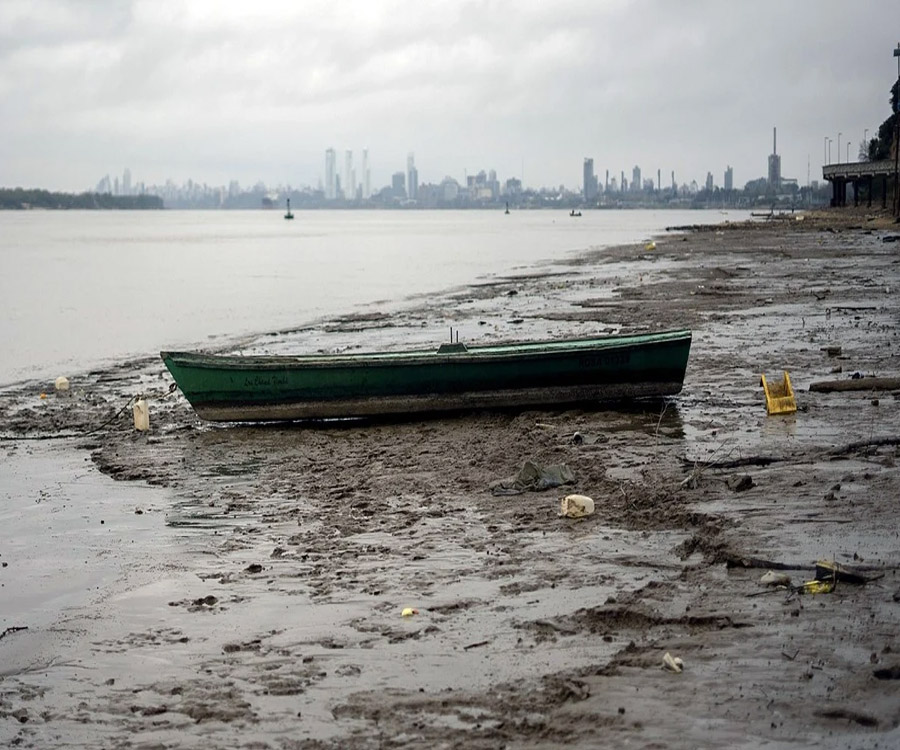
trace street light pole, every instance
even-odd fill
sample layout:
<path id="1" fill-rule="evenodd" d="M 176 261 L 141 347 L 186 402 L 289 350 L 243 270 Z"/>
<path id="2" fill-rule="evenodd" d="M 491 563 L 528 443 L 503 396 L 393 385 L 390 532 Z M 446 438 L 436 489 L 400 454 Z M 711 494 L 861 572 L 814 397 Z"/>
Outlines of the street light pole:
<path id="1" fill-rule="evenodd" d="M 850 146 L 850 141 L 848 137 L 848 141 L 846 144 L 846 162 L 848 163 L 850 162 L 849 158 Z"/>
<path id="2" fill-rule="evenodd" d="M 839 161 L 840 157 L 840 153 L 841 149 L 840 147 L 841 135 L 842 135 L 841 131 L 838 132 L 837 145 L 837 158 Z"/>
<path id="3" fill-rule="evenodd" d="M 827 154 L 827 149 L 828 137 L 826 136 L 824 137 L 823 146 L 823 160 L 824 164 L 828 165 Z"/>
<path id="4" fill-rule="evenodd" d="M 896 129 L 894 138 L 895 160 L 894 208 L 894 215 L 900 215 L 900 188 L 900 44 L 899 42 L 893 52 L 893 56 L 898 58 L 898 65 L 897 94 L 895 97 L 895 125 Z"/>
<path id="5" fill-rule="evenodd" d="M 831 148 L 832 139 L 828 138 L 828 163 L 831 164 L 831 152 L 830 148 Z"/>
<path id="6" fill-rule="evenodd" d="M 863 158 L 867 161 L 869 157 L 869 151 L 867 135 L 868 130 L 864 128 L 864 151 L 865 157 Z"/>

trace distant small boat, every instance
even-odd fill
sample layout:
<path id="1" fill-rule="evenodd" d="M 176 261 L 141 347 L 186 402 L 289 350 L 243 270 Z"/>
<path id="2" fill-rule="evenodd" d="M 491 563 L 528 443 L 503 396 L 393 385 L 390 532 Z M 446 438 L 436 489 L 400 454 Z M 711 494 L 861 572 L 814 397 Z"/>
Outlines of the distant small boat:
<path id="1" fill-rule="evenodd" d="M 692 337 L 689 329 L 656 333 L 473 346 L 452 342 L 431 350 L 324 355 L 276 356 L 224 356 L 187 352 L 161 352 L 161 359 L 200 418 L 216 421 L 252 421 L 339 418 L 509 407 L 552 407 L 568 404 L 666 396 L 678 393 L 682 388 Z"/>
<path id="2" fill-rule="evenodd" d="M 576 212 L 574 209 L 570 212 L 570 217 L 581 217 L 582 213 L 579 211 Z"/>
<path id="3" fill-rule="evenodd" d="M 285 215 L 284 216 L 285 219 L 290 220 L 294 219 L 294 216 L 290 209 L 290 200 L 288 197 L 287 202 L 287 211 Z"/>
<path id="4" fill-rule="evenodd" d="M 510 214 L 509 205 L 507 200 L 506 205 L 505 214 Z"/>

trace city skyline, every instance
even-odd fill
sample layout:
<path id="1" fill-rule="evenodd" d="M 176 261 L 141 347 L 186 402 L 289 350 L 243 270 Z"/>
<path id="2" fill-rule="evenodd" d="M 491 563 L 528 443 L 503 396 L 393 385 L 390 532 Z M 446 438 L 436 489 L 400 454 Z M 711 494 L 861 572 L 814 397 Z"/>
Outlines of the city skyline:
<path id="1" fill-rule="evenodd" d="M 67 0 L 39 0 L 0 4 L 0 185 L 78 191 L 126 165 L 146 183 L 183 182 L 316 185 L 325 179 L 322 151 L 336 147 L 335 175 L 361 188 L 370 170 L 370 189 L 390 182 L 412 152 L 421 183 L 488 169 L 531 186 L 581 186 L 583 156 L 592 155 L 598 174 L 629 178 L 635 164 L 659 183 L 659 173 L 699 182 L 731 165 L 738 185 L 767 174 L 757 155 L 768 153 L 768 129 L 778 122 L 783 171 L 806 183 L 807 162 L 819 177 L 830 137 L 842 157 L 883 121 L 896 68 L 892 53 L 900 10 L 892 0 L 872 0 L 852 14 L 837 0 L 747 6 L 698 0 L 689 4 L 564 0 L 551 6 L 508 3 L 438 3 L 427 8 L 386 0 L 344 4 L 272 2 L 254 6 L 230 0 L 184 4 L 168 0 L 86 4 Z M 349 147 L 355 154 L 349 172 L 344 158 Z M 364 147 L 369 155 L 365 171 L 359 154 Z M 853 55 L 835 55 L 834 49 L 855 50 Z"/>

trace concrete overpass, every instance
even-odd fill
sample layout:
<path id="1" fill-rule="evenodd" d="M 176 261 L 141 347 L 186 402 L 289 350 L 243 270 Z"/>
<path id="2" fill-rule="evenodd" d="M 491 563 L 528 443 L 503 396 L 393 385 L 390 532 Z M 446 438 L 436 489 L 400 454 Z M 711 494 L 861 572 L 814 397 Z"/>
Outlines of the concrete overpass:
<path id="1" fill-rule="evenodd" d="M 827 165 L 823 167 L 823 178 L 831 182 L 832 186 L 832 193 L 831 206 L 847 206 L 847 186 L 849 182 L 853 187 L 853 201 L 855 206 L 859 205 L 861 186 L 866 186 L 867 206 L 871 207 L 872 203 L 873 186 L 876 181 L 880 182 L 882 202 L 882 209 L 887 207 L 888 188 L 896 189 L 895 168 L 895 161 L 891 159 L 872 162 L 857 162 Z"/>

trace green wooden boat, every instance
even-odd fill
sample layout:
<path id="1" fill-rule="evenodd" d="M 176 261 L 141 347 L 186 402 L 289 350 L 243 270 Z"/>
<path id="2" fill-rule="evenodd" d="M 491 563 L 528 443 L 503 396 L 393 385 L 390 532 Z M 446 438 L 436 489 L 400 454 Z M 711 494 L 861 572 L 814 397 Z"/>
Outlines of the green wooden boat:
<path id="1" fill-rule="evenodd" d="M 473 346 L 450 342 L 434 350 L 293 356 L 225 356 L 183 352 L 161 352 L 161 357 L 184 395 L 201 418 L 217 421 L 253 421 L 337 418 L 489 408 L 534 407 L 672 395 L 681 391 L 691 343 L 691 331 L 683 330 L 649 334 Z"/>

